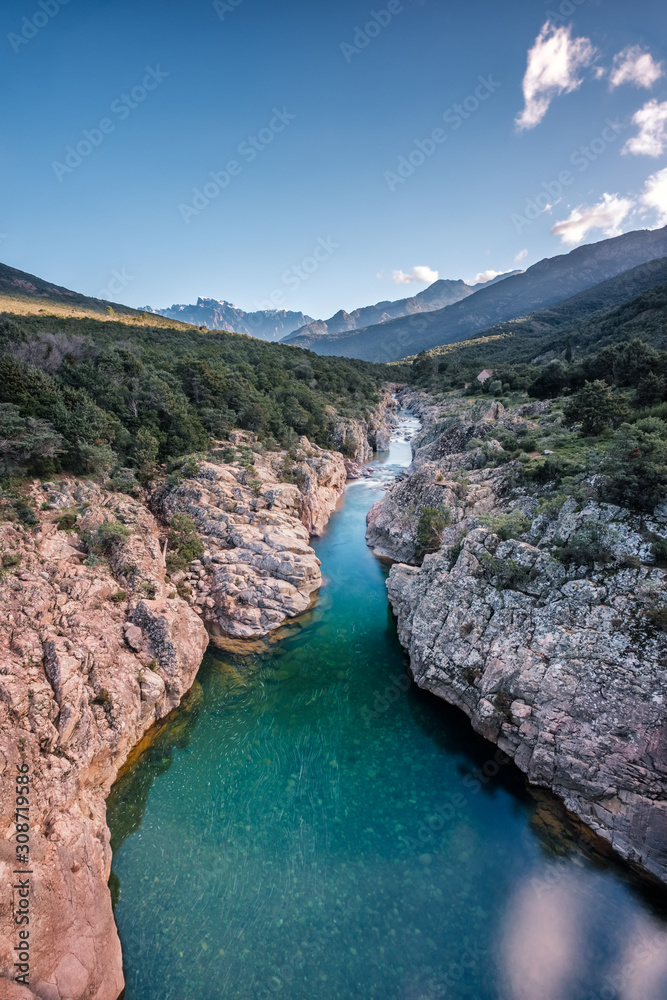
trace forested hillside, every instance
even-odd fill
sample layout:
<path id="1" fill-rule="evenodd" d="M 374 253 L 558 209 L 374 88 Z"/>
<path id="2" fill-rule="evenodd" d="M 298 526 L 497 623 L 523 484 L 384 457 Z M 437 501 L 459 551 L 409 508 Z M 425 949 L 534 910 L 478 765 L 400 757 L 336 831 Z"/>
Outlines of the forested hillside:
<path id="1" fill-rule="evenodd" d="M 150 475 L 158 464 L 207 448 L 210 438 L 223 438 L 235 427 L 254 431 L 267 448 L 289 444 L 303 433 L 319 444 L 328 445 L 336 414 L 363 417 L 378 399 L 378 387 L 387 371 L 381 366 L 338 358 L 322 358 L 294 347 L 266 343 L 236 334 L 206 332 L 132 310 L 122 311 L 82 297 L 77 304 L 65 289 L 37 286 L 32 278 L 7 269 L 14 296 L 0 296 L 0 457 L 4 477 L 25 473 L 49 474 L 59 470 L 88 474 L 131 467 L 141 479 Z"/>
<path id="2" fill-rule="evenodd" d="M 584 499 L 592 495 L 646 514 L 667 500 L 667 284 L 662 284 L 614 308 L 599 310 L 587 320 L 573 323 L 573 316 L 593 306 L 597 293 L 582 301 L 571 300 L 558 309 L 534 315 L 503 331 L 491 330 L 474 341 L 419 355 L 412 363 L 411 382 L 435 395 L 461 392 L 465 384 L 466 395 L 493 398 L 504 404 L 554 399 L 540 436 L 517 437 L 508 431 L 499 442 L 474 441 L 479 463 L 495 465 L 521 456 L 520 477 L 527 487 L 547 484 Z"/>

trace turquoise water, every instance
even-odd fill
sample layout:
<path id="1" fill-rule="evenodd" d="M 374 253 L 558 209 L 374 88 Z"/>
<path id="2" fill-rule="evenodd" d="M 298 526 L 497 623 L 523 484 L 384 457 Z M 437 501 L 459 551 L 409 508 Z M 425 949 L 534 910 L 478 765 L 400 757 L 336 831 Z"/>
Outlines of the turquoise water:
<path id="1" fill-rule="evenodd" d="M 633 885 L 619 868 L 572 828 L 552 798 L 530 794 L 518 770 L 475 734 L 461 714 L 409 686 L 384 587 L 386 569 L 363 544 L 367 509 L 410 456 L 408 443 L 399 440 L 371 478 L 350 484 L 326 535 L 315 544 L 326 579 L 318 605 L 278 642 L 244 658 L 213 650 L 206 657 L 193 692 L 139 761 L 115 786 L 107 807 L 114 851 L 112 885 L 119 898 L 115 912 L 123 947 L 128 1000 L 264 1000 L 442 1000 L 664 1000 L 667 996 L 667 927 L 662 899 Z"/>

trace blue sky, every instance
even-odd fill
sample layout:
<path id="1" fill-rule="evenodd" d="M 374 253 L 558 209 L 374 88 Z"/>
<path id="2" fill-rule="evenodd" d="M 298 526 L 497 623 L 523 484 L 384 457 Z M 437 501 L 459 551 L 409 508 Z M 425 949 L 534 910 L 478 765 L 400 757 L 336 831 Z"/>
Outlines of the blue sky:
<path id="1" fill-rule="evenodd" d="M 391 275 L 428 276 L 474 279 L 478 272 L 522 267 L 614 232 L 655 225 L 667 211 L 663 108 L 667 111 L 666 16 L 663 0 L 565 0 L 557 2 L 469 0 L 465 5 L 432 0 L 321 2 L 249 0 L 132 0 L 5 0 L 0 13 L 1 81 L 4 97 L 0 167 L 5 196 L 0 214 L 0 260 L 90 295 L 117 288 L 108 296 L 135 306 L 194 301 L 197 295 L 224 298 L 245 309 L 273 303 L 319 316 L 424 289 L 427 280 L 396 284 Z M 536 88 L 526 113 L 522 86 L 530 49 Z M 555 67 L 558 71 L 547 91 L 538 86 Z M 631 118 L 650 103 L 643 126 Z M 467 100 L 465 119 L 451 109 Z M 608 120 L 625 125 L 621 132 L 609 131 Z M 572 179 L 558 192 L 562 171 Z M 534 48 L 544 24 L 553 26 Z M 526 207 L 541 194 L 538 210 Z"/>

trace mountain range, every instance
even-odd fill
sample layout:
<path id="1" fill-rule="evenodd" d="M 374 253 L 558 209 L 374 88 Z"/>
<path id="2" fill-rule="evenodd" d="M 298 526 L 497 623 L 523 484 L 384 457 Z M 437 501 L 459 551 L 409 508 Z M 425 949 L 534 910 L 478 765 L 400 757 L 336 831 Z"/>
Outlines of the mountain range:
<path id="1" fill-rule="evenodd" d="M 380 362 L 395 361 L 438 346 L 465 340 L 495 325 L 547 308 L 648 261 L 667 256 L 667 227 L 655 230 L 640 230 L 577 248 L 568 254 L 542 260 L 525 271 L 484 286 L 457 302 L 438 310 L 407 316 L 348 332 L 320 335 L 305 333 L 289 337 L 289 342 L 322 355 L 336 355 Z"/>
<path id="2" fill-rule="evenodd" d="M 382 301 L 371 306 L 359 308 L 350 313 L 342 309 L 328 320 L 313 321 L 283 338 L 284 342 L 302 346 L 299 338 L 342 333 L 384 323 L 390 320 L 420 313 L 435 311 L 462 300 L 475 293 L 481 286 L 472 286 L 461 280 L 439 279 L 422 291 L 411 297 L 393 301 Z M 521 272 L 511 271 L 497 276 L 484 283 L 484 287 Z"/>
<path id="3" fill-rule="evenodd" d="M 223 300 L 199 297 L 195 304 L 176 304 L 164 309 L 145 307 L 143 311 L 212 330 L 226 330 L 273 342 L 281 340 L 290 344 L 298 336 L 321 336 L 356 330 L 360 328 L 383 323 L 391 319 L 440 309 L 473 294 L 482 285 L 472 286 L 461 280 L 440 279 L 414 296 L 392 301 L 382 301 L 370 306 L 359 308 L 350 313 L 342 309 L 328 320 L 316 320 L 302 313 L 284 310 L 262 310 L 247 312 Z M 519 272 L 513 271 L 498 276 L 485 283 L 485 287 Z"/>
<path id="4" fill-rule="evenodd" d="M 165 309 L 156 309 L 145 306 L 144 311 L 199 327 L 205 327 L 211 330 L 222 330 L 244 334 L 266 341 L 279 341 L 295 330 L 306 326 L 315 321 L 304 313 L 285 310 L 260 310 L 252 312 L 246 312 L 223 300 L 199 297 L 196 304 L 175 304 Z"/>

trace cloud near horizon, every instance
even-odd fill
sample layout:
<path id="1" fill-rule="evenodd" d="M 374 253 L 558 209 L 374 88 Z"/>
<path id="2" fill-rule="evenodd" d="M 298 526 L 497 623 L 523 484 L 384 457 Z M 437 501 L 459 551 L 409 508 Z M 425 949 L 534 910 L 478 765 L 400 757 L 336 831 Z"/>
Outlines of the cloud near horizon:
<path id="1" fill-rule="evenodd" d="M 394 270 L 391 277 L 392 282 L 397 285 L 415 283 L 425 283 L 430 284 L 438 280 L 439 272 L 427 266 L 414 266 L 412 270 L 406 273 L 401 270 Z"/>
<path id="2" fill-rule="evenodd" d="M 520 251 L 514 256 L 514 263 L 518 263 L 522 261 L 527 257 L 529 249 L 525 248 Z"/>
<path id="3" fill-rule="evenodd" d="M 637 155 L 660 156 L 667 147 L 667 101 L 660 103 L 653 98 L 634 114 L 632 120 L 633 124 L 637 125 L 639 130 L 637 135 L 629 139 L 623 147 L 622 152 Z"/>
<path id="4" fill-rule="evenodd" d="M 552 229 L 552 234 L 560 237 L 563 243 L 569 245 L 575 245 L 583 241 L 590 231 L 600 229 L 608 237 L 621 235 L 621 226 L 623 222 L 635 206 L 635 200 L 629 197 L 623 198 L 616 194 L 604 193 L 601 201 L 594 205 L 590 206 L 581 205 L 572 210 L 568 218 L 556 223 Z"/>
<path id="5" fill-rule="evenodd" d="M 658 228 L 667 224 L 667 167 L 648 177 L 644 190 L 640 198 L 640 202 L 649 209 L 654 209 L 657 213 L 657 217 L 655 227 Z"/>
<path id="6" fill-rule="evenodd" d="M 597 50 L 587 37 L 572 38 L 570 26 L 557 28 L 548 20 L 542 28 L 533 46 L 528 53 L 527 66 L 523 81 L 524 109 L 515 120 L 517 130 L 521 131 L 533 128 L 542 121 L 553 99 L 564 93 L 569 93 L 577 89 L 583 81 L 580 70 L 590 65 L 597 55 Z"/>
<path id="7" fill-rule="evenodd" d="M 639 87 L 650 89 L 657 80 L 664 75 L 664 64 L 660 62 L 656 63 L 650 52 L 637 45 L 627 47 L 614 57 L 612 69 L 610 75 L 610 86 L 612 90 L 625 83 L 629 83 Z"/>
<path id="8" fill-rule="evenodd" d="M 506 272 L 502 272 L 490 269 L 478 273 L 470 284 L 474 286 L 475 284 L 485 283 Z"/>

